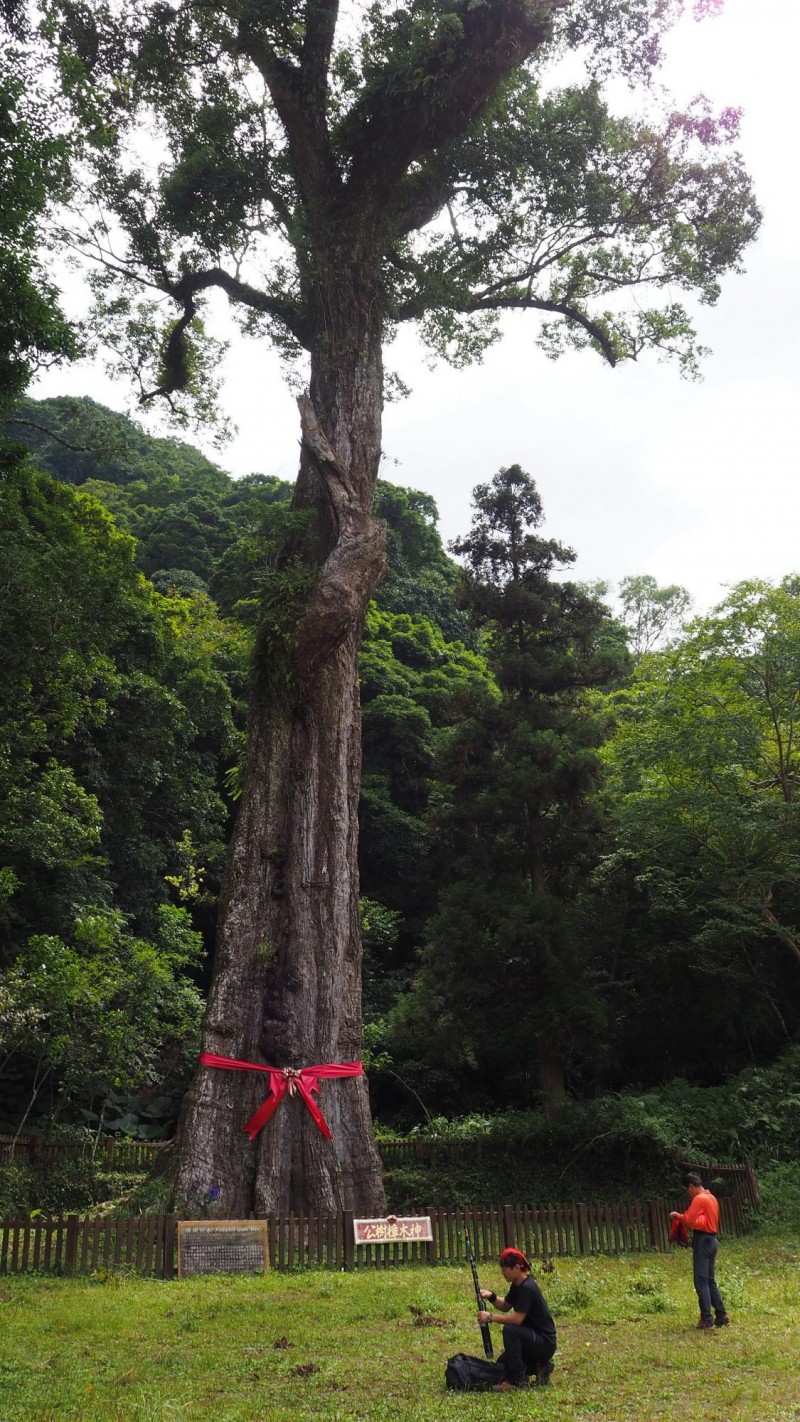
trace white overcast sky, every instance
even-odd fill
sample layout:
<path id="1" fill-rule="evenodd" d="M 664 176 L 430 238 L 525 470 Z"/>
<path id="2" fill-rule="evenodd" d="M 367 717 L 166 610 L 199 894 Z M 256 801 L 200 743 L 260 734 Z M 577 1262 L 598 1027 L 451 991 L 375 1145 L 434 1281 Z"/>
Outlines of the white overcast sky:
<path id="1" fill-rule="evenodd" d="M 650 358 L 612 370 L 590 352 L 568 355 L 553 364 L 535 347 L 531 312 L 508 317 L 504 340 L 489 352 L 482 365 L 467 370 L 427 369 L 412 331 L 405 331 L 387 353 L 387 367 L 399 372 L 413 394 L 385 411 L 383 475 L 394 482 L 431 492 L 439 505 L 443 538 L 454 538 L 470 526 L 470 490 L 504 465 L 518 462 L 535 477 L 544 501 L 547 533 L 577 550 L 576 577 L 617 582 L 627 574 L 650 573 L 662 583 L 683 583 L 701 611 L 723 597 L 725 585 L 750 577 L 777 579 L 800 568 L 798 466 L 800 395 L 800 296 L 798 289 L 800 94 L 796 62 L 800 47 L 800 0 L 725 0 L 723 14 L 698 24 L 687 19 L 671 35 L 663 80 L 680 105 L 703 91 L 717 104 L 744 108 L 741 145 L 765 216 L 759 240 L 746 255 L 746 275 L 726 278 L 717 308 L 699 310 L 699 335 L 712 350 L 701 383 L 684 383 L 675 369 Z M 209 454 L 235 476 L 258 470 L 293 480 L 297 462 L 298 420 L 293 397 L 283 384 L 278 362 L 265 347 L 236 339 L 228 359 L 223 405 L 239 429 L 231 444 Z M 32 394 L 86 394 L 121 409 L 126 405 L 125 391 L 88 366 L 48 373 L 32 390 Z"/>

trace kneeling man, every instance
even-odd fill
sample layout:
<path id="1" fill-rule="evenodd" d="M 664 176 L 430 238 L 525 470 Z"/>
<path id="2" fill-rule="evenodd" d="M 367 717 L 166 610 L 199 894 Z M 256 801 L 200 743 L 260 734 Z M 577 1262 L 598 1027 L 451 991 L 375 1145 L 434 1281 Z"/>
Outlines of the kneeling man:
<path id="1" fill-rule="evenodd" d="M 502 1318 L 487 1310 L 478 1311 L 478 1321 L 482 1323 L 502 1322 L 504 1353 L 499 1361 L 505 1366 L 506 1379 L 495 1386 L 495 1390 L 504 1391 L 527 1386 L 530 1373 L 536 1385 L 542 1386 L 548 1383 L 553 1370 L 552 1358 L 556 1350 L 556 1331 L 553 1319 L 539 1287 L 530 1275 L 530 1265 L 523 1253 L 516 1248 L 507 1248 L 500 1254 L 499 1265 L 509 1290 L 501 1301 L 494 1291 L 481 1290 L 481 1297 L 490 1301 L 503 1314 Z"/>

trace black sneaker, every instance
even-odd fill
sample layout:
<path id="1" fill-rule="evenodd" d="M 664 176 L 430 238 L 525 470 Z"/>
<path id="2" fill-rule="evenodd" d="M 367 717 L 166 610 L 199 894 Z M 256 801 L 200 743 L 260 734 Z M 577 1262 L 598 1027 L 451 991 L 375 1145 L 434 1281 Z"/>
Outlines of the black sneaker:
<path id="1" fill-rule="evenodd" d="M 541 1387 L 548 1385 L 554 1369 L 554 1363 L 551 1359 L 537 1367 L 534 1385 Z"/>
<path id="2" fill-rule="evenodd" d="M 709 1330 L 714 1328 L 714 1320 L 710 1317 L 701 1317 L 696 1326 L 697 1330 Z"/>
<path id="3" fill-rule="evenodd" d="M 718 1313 L 714 1320 L 714 1327 L 722 1327 L 729 1326 L 731 1321 L 727 1313 Z"/>

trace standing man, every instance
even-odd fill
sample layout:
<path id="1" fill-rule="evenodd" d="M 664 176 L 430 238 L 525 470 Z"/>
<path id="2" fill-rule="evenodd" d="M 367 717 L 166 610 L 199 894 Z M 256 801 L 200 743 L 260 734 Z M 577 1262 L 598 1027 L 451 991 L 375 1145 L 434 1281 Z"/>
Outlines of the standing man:
<path id="1" fill-rule="evenodd" d="M 530 1276 L 530 1265 L 523 1253 L 515 1248 L 507 1248 L 500 1254 L 499 1265 L 509 1290 L 501 1301 L 494 1291 L 480 1290 L 481 1297 L 490 1301 L 504 1316 L 500 1319 L 492 1312 L 485 1310 L 478 1311 L 478 1322 L 485 1323 L 503 1322 L 504 1353 L 498 1361 L 504 1364 L 506 1378 L 493 1387 L 496 1392 L 528 1387 L 529 1374 L 533 1374 L 535 1385 L 543 1386 L 548 1383 L 553 1370 L 552 1357 L 556 1350 L 556 1333 L 554 1321 L 537 1283 Z"/>
<path id="2" fill-rule="evenodd" d="M 715 1262 L 718 1246 L 718 1230 L 719 1208 L 717 1199 L 703 1187 L 700 1175 L 691 1171 L 684 1176 L 683 1183 L 691 1201 L 685 1212 L 670 1212 L 670 1220 L 680 1220 L 693 1231 L 692 1245 L 694 1285 L 699 1300 L 700 1316 L 697 1328 L 701 1330 L 727 1326 L 730 1321 L 720 1292 L 715 1279 Z"/>

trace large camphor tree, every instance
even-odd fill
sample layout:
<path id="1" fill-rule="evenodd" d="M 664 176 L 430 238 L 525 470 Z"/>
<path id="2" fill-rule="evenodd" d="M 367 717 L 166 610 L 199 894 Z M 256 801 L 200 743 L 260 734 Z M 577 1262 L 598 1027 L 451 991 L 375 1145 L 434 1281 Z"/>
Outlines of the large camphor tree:
<path id="1" fill-rule="evenodd" d="M 384 346 L 400 322 L 415 321 L 436 351 L 457 361 L 474 358 L 495 335 L 501 311 L 524 308 L 547 319 L 538 327 L 547 350 L 590 346 L 612 365 L 653 348 L 693 369 L 699 353 L 681 292 L 711 303 L 758 226 L 758 214 L 735 145 L 737 113 L 713 114 L 702 100 L 680 115 L 645 99 L 646 118 L 612 118 L 601 85 L 609 73 L 645 84 L 658 62 L 660 36 L 683 9 L 682 0 L 426 0 L 352 5 L 340 15 L 337 0 L 99 0 L 47 0 L 46 41 L 57 48 L 65 89 L 80 119 L 88 190 L 69 239 L 98 259 L 102 323 L 122 362 L 136 371 L 145 400 L 162 394 L 179 410 L 187 392 L 205 398 L 212 372 L 200 325 L 203 301 L 214 288 L 225 294 L 247 328 L 308 359 L 299 473 L 285 547 L 267 570 L 243 789 L 224 885 L 204 1048 L 221 1056 L 287 1067 L 348 1062 L 360 1055 L 360 954 L 356 857 L 360 723 L 356 655 L 368 601 L 385 568 L 384 531 L 371 515 L 381 444 Z M 205 1204 L 227 1216 L 285 1208 L 378 1210 L 383 1190 L 363 1077 L 323 1085 L 323 1108 L 334 1138 L 327 1142 L 298 1098 L 287 1099 L 251 1147 L 241 1128 L 266 1089 L 258 1074 L 200 1067 L 185 1103 L 174 1151 L 174 1196 L 189 1210 Z M 583 81 L 559 88 L 544 81 L 550 65 L 570 50 L 583 61 Z"/>

